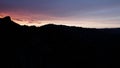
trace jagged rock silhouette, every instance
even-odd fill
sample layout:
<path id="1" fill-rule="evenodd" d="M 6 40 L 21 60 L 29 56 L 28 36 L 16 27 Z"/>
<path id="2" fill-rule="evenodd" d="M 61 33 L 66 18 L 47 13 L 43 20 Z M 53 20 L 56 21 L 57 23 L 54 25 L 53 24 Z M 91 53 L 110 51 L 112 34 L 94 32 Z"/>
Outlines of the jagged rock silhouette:
<path id="1" fill-rule="evenodd" d="M 2 63 L 5 64 L 6 68 L 86 68 L 90 67 L 95 68 L 115 68 L 119 66 L 119 64 L 117 64 L 117 61 L 119 61 L 119 48 L 120 42 L 119 44 L 120 36 L 120 30 L 119 28 L 113 29 L 93 29 L 78 27 L 71 27 L 62 25 L 58 25 L 50 24 L 39 27 L 27 26 L 20 26 L 20 25 L 13 22 L 9 16 L 8 16 L 4 18 L 0 18 L 0 45 L 2 49 L 1 49 L 3 52 L 1 54 L 3 61 L 1 60 Z M 5 24 L 8 23 L 10 24 Z"/>

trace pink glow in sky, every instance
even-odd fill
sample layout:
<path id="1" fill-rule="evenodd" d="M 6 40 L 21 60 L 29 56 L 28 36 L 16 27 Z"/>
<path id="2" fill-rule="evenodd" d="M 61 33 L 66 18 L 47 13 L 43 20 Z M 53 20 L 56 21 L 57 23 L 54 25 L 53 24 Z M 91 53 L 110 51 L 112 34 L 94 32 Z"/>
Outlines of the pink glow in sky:
<path id="1" fill-rule="evenodd" d="M 120 0 L 18 0 L 20 1 L 12 0 L 1 0 L 0 5 L 0 17 L 9 16 L 11 16 L 13 20 L 14 21 L 22 25 L 34 25 L 39 26 L 50 23 L 57 24 L 59 24 L 73 26 L 87 27 L 94 28 L 105 28 L 120 27 Z"/>

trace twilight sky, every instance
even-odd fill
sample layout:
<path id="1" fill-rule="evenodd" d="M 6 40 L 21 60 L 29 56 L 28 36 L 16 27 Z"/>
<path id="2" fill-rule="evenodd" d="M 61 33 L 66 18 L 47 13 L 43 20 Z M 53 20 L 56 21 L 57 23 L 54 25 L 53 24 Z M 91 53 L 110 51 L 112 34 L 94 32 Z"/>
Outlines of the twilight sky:
<path id="1" fill-rule="evenodd" d="M 0 0 L 0 17 L 9 16 L 11 16 L 14 21 L 20 24 L 34 25 L 38 26 L 49 23 L 61 24 L 65 25 L 76 26 L 86 27 L 97 28 L 105 28 L 120 27 L 120 0 Z"/>

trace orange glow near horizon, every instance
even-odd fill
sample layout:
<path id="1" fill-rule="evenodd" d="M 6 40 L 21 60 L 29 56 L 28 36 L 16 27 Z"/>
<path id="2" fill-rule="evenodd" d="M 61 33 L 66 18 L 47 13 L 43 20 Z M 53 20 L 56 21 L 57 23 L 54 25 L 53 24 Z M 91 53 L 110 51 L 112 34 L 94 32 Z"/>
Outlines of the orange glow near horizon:
<path id="1" fill-rule="evenodd" d="M 39 26 L 51 23 L 53 24 L 62 25 L 75 26 L 79 27 L 96 28 L 120 28 L 120 0 L 58 0 L 38 0 L 18 0 L 1 0 L 0 5 L 0 17 L 11 16 L 12 20 L 19 24 L 23 25 L 27 25 L 31 26 L 32 25 Z"/>
<path id="2" fill-rule="evenodd" d="M 18 14 L 20 13 L 15 13 L 9 12 L 11 13 L 0 13 L 0 17 L 2 18 L 6 16 L 11 16 L 12 20 L 17 23 L 21 25 L 26 25 L 31 26 L 35 25 L 33 26 L 41 26 L 47 24 L 51 24 L 49 23 L 53 24 L 62 25 L 75 26 L 80 27 L 95 28 L 112 28 L 119 27 L 120 25 L 112 23 L 110 24 L 104 23 L 105 22 L 115 22 L 113 20 L 111 21 L 105 21 L 91 20 L 86 20 L 88 19 L 82 20 L 75 20 L 70 18 L 70 20 L 68 16 L 68 18 L 62 18 L 49 16 L 45 15 L 37 14 L 32 14 L 34 15 L 27 13 L 29 14 L 22 13 Z M 103 23 L 101 23 L 102 21 Z"/>

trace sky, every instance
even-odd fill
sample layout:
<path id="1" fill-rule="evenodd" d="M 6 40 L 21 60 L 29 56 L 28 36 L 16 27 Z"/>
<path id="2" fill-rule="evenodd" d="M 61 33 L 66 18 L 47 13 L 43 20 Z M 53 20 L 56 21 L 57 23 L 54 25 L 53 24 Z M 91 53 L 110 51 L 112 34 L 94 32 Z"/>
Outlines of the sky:
<path id="1" fill-rule="evenodd" d="M 86 27 L 93 28 L 113 28 L 120 27 L 120 0 L 0 0 L 0 17 L 9 16 L 11 16 L 13 20 L 14 21 L 22 25 L 34 25 L 39 26 L 44 25 L 49 23 L 56 24 L 72 26 Z"/>

